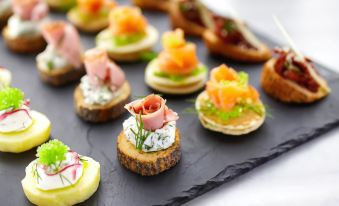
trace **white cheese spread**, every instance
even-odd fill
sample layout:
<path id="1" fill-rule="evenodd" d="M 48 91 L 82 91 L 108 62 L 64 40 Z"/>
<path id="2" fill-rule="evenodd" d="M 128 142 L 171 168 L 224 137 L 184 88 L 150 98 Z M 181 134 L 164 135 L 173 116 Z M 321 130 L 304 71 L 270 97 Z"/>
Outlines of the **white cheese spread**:
<path id="1" fill-rule="evenodd" d="M 70 65 L 67 59 L 65 58 L 61 55 L 59 53 L 55 47 L 51 45 L 48 45 L 46 49 L 41 53 L 38 55 L 36 59 L 38 63 L 40 69 L 47 71 L 50 71 L 56 69 L 62 69 Z"/>
<path id="2" fill-rule="evenodd" d="M 86 75 L 81 79 L 80 88 L 84 97 L 84 100 L 86 104 L 96 105 L 104 105 L 110 102 L 114 98 L 118 96 L 119 96 L 122 91 L 122 89 L 121 88 L 116 91 L 113 92 L 108 85 L 104 85 L 96 86 L 91 84 L 88 76 Z"/>
<path id="3" fill-rule="evenodd" d="M 23 105 L 21 108 L 16 110 L 12 111 L 12 108 L 0 111 L 0 132 L 6 133 L 23 131 L 24 130 L 30 127 L 33 123 L 33 121 L 30 115 L 30 110 L 27 106 Z"/>
<path id="4" fill-rule="evenodd" d="M 83 164 L 79 159 L 79 155 L 74 152 L 67 152 L 65 160 L 61 162 L 59 167 L 61 170 L 55 172 L 55 166 L 49 166 L 47 167 L 36 162 L 36 164 L 33 164 L 32 172 L 37 181 L 37 188 L 44 190 L 50 190 L 64 188 L 76 184 L 81 177 L 83 173 Z M 55 164 L 59 166 L 59 163 Z"/>
<path id="5" fill-rule="evenodd" d="M 171 121 L 166 124 L 161 128 L 156 130 L 149 135 L 142 146 L 142 151 L 147 152 L 154 152 L 167 149 L 168 148 L 173 145 L 175 141 L 176 129 L 176 123 L 175 121 Z M 134 145 L 136 144 L 135 137 L 134 133 L 130 130 L 132 129 L 137 132 L 136 118 L 132 116 L 123 122 L 124 133 L 126 138 L 130 142 Z"/>
<path id="6" fill-rule="evenodd" d="M 8 21 L 8 33 L 10 37 L 15 38 L 23 36 L 35 36 L 40 35 L 40 25 L 41 21 L 22 20 L 21 18 L 16 15 L 13 15 Z"/>

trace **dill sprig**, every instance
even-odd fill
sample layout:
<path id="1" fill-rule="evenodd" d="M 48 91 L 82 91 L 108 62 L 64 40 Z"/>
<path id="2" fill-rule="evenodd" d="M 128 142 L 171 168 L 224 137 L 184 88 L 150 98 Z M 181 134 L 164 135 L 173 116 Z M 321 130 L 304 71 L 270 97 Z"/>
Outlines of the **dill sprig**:
<path id="1" fill-rule="evenodd" d="M 151 133 L 151 131 L 148 131 L 144 129 L 144 124 L 141 118 L 141 114 L 140 112 L 137 118 L 136 116 L 136 120 L 137 130 L 136 132 L 133 128 L 130 128 L 131 131 L 134 135 L 136 144 L 135 145 L 136 149 L 140 151 L 142 150 L 142 145 L 143 147 L 144 143 Z"/>

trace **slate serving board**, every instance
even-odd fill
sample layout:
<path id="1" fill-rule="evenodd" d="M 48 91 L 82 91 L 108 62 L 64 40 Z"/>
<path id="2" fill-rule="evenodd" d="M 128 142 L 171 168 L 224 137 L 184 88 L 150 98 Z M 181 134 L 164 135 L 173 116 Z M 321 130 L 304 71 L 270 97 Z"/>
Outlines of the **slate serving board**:
<path id="1" fill-rule="evenodd" d="M 41 82 L 36 71 L 34 55 L 20 55 L 9 53 L 1 39 L 0 44 L 0 65 L 10 69 L 13 74 L 13 86 L 23 89 L 27 97 L 31 99 L 31 108 L 46 114 L 52 122 L 52 137 L 60 139 L 78 153 L 92 157 L 101 163 L 101 183 L 97 192 L 87 201 L 80 205 L 179 205 L 188 201 L 257 167 L 294 148 L 315 138 L 339 125 L 339 75 L 317 64 L 322 75 L 328 80 L 332 90 L 332 94 L 322 101 L 309 105 L 289 105 L 278 102 L 266 95 L 259 86 L 259 80 L 262 64 L 241 64 L 210 56 L 207 50 L 199 39 L 189 38 L 197 44 L 199 57 L 210 69 L 224 62 L 238 70 L 249 72 L 251 83 L 260 91 L 263 102 L 268 105 L 272 118 L 268 118 L 263 126 L 254 133 L 240 137 L 230 137 L 203 129 L 196 115 L 183 114 L 184 109 L 194 105 L 186 100 L 196 98 L 197 94 L 181 97 L 165 96 L 169 106 L 179 113 L 180 117 L 178 123 L 182 137 L 182 158 L 179 164 L 172 169 L 157 176 L 151 177 L 142 177 L 127 170 L 120 165 L 116 156 L 116 137 L 122 129 L 122 121 L 128 117 L 127 113 L 115 121 L 104 124 L 91 124 L 84 122 L 75 115 L 73 108 L 73 90 L 77 84 L 56 88 L 48 86 Z M 35 157 L 35 149 L 19 154 L 0 153 L 0 195 L 1 205 L 31 205 L 26 199 L 22 190 L 20 181 L 24 176 L 24 169 Z M 152 92 L 144 83 L 144 69 L 147 63 L 140 63 L 120 64 L 133 88 L 133 96 L 139 96 L 146 95 Z M 164 14 L 146 12 L 149 21 L 162 32 L 169 29 L 168 17 Z M 85 48 L 91 48 L 94 44 L 94 36 L 82 34 L 82 41 Z M 277 45 L 264 36 L 257 35 L 272 48 Z M 63 18 L 62 15 L 53 14 L 53 18 Z M 160 51 L 160 43 L 155 48 Z"/>

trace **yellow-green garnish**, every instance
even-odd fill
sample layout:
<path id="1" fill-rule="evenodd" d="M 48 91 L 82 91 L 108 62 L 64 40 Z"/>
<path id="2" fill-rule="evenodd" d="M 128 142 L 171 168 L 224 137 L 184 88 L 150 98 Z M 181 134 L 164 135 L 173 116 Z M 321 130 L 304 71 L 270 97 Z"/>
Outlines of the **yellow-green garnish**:
<path id="1" fill-rule="evenodd" d="M 11 108 L 16 109 L 17 109 L 21 107 L 24 99 L 24 94 L 20 89 L 7 87 L 7 88 L 0 90 L 0 110 L 3 110 Z"/>
<path id="2" fill-rule="evenodd" d="M 61 162 L 66 159 L 66 155 L 69 150 L 69 147 L 60 141 L 56 139 L 52 140 L 50 140 L 50 141 L 40 146 L 37 150 L 37 152 L 38 162 L 42 164 L 47 166 L 54 165 Z"/>
<path id="3" fill-rule="evenodd" d="M 185 75 L 176 75 L 170 74 L 160 71 L 155 71 L 154 74 L 155 76 L 169 79 L 176 82 L 180 82 L 183 81 L 189 77 L 196 76 L 200 75 L 200 74 L 208 72 L 206 66 L 202 65 L 200 65 L 195 69 L 194 69 L 192 73 L 189 75 L 183 76 Z"/>

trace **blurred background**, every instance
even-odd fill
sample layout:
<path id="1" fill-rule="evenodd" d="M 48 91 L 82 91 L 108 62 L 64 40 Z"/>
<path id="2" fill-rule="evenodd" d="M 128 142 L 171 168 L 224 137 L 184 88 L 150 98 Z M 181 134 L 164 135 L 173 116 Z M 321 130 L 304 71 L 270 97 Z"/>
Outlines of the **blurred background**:
<path id="1" fill-rule="evenodd" d="M 329 133 L 280 157 L 276 160 L 262 166 L 247 174 L 204 195 L 188 203 L 187 205 L 216 206 L 226 205 L 235 206 L 281 206 L 335 206 L 339 205 L 339 152 L 338 148 L 339 142 L 339 128 Z M 335 71 L 339 72 L 339 2 L 334 0 L 229 0 L 231 4 L 242 18 L 255 30 L 281 43 L 285 43 L 284 39 L 272 19 L 272 14 L 276 14 L 298 47 L 305 55 Z M 217 2 L 227 0 L 213 0 L 220 6 Z"/>

